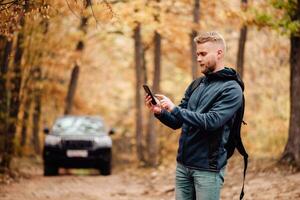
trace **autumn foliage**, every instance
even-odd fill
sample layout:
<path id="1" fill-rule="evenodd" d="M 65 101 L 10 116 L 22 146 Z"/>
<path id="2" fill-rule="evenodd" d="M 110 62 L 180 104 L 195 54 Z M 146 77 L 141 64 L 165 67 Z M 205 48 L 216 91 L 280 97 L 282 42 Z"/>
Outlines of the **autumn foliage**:
<path id="1" fill-rule="evenodd" d="M 244 9 L 238 0 L 230 1 L 201 1 L 199 10 L 200 16 L 198 23 L 193 20 L 194 1 L 190 0 L 132 0 L 128 1 L 100 0 L 5 0 L 0 2 L 0 62 L 1 66 L 0 87 L 0 161 L 4 167 L 9 167 L 11 156 L 22 155 L 40 155 L 43 142 L 43 128 L 51 126 L 56 117 L 63 115 L 68 102 L 66 100 L 72 72 L 75 66 L 79 66 L 79 73 L 72 102 L 72 110 L 70 114 L 101 115 L 110 127 L 115 127 L 117 132 L 114 138 L 114 158 L 116 163 L 134 162 L 138 160 L 143 164 L 148 163 L 153 153 L 149 155 L 148 124 L 151 119 L 143 104 L 143 91 L 141 86 L 137 97 L 137 77 L 141 78 L 139 83 L 147 83 L 152 87 L 156 81 L 159 92 L 165 94 L 178 104 L 186 88 L 192 79 L 192 67 L 190 35 L 193 30 L 217 30 L 224 35 L 227 45 L 226 65 L 235 68 L 237 55 L 240 28 L 244 25 L 248 26 L 247 40 L 244 57 L 244 75 L 246 102 L 245 120 L 248 125 L 243 127 L 243 139 L 252 156 L 279 158 L 284 149 L 288 135 L 290 103 L 289 89 L 290 85 L 290 65 L 289 60 L 290 44 L 287 36 L 274 31 L 274 29 L 297 31 L 299 27 L 296 21 L 287 25 L 277 26 L 274 22 L 272 16 L 260 14 L 259 5 L 267 5 L 268 10 L 273 9 L 275 16 L 284 18 L 286 15 L 282 9 L 285 4 L 273 6 L 267 2 L 248 2 L 248 9 Z M 175 159 L 178 134 L 154 121 L 153 124 L 155 137 L 151 140 L 157 145 L 155 166 Z M 159 34 L 160 40 L 160 80 L 155 80 L 155 39 Z M 135 44 L 135 30 L 139 24 L 140 50 L 139 54 L 141 71 L 136 75 Z M 136 132 L 136 101 L 140 97 L 140 118 L 144 118 Z M 141 145 L 140 150 L 145 152 L 144 159 L 140 159 L 136 152 L 137 144 Z M 142 130 L 141 141 L 137 141 L 136 134 Z"/>

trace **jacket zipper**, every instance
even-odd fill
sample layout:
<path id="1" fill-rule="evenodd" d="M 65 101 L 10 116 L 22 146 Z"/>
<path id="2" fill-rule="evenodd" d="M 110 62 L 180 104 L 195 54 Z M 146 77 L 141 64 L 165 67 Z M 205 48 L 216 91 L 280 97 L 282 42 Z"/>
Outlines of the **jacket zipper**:
<path id="1" fill-rule="evenodd" d="M 185 137 L 184 137 L 182 149 L 182 157 L 181 155 L 182 159 L 182 164 L 185 165 L 185 154 L 186 138 L 188 137 L 188 133 L 187 132 Z M 201 81 L 200 85 L 197 87 L 201 87 L 202 84 L 205 85 L 206 80 L 202 81 L 204 82 Z M 204 87 L 198 96 L 200 97 L 203 93 L 205 90 L 205 89 Z M 196 106 L 195 108 L 197 109 L 199 101 L 199 98 L 197 102 L 196 101 Z M 193 91 L 194 93 L 197 88 Z M 188 131 L 189 133 L 190 129 L 190 127 Z M 191 98 L 192 93 L 190 96 Z"/>

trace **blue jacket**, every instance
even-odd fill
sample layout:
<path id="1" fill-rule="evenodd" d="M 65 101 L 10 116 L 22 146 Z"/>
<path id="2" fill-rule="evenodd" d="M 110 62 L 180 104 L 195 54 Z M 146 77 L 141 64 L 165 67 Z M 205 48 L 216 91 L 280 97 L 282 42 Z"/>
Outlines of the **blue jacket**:
<path id="1" fill-rule="evenodd" d="M 228 140 L 230 129 L 234 120 L 235 114 L 242 104 L 243 98 L 243 92 L 244 86 L 235 70 L 229 68 L 225 68 L 217 72 L 209 74 L 203 77 L 199 86 L 193 91 L 191 91 L 193 83 L 190 84 L 186 91 L 181 103 L 170 112 L 163 110 L 161 114 L 154 115 L 164 124 L 173 129 L 177 129 L 182 128 L 181 135 L 179 141 L 179 146 L 178 150 L 177 161 L 187 167 L 200 170 L 213 171 L 218 171 L 226 165 L 227 161 L 227 153 L 224 147 Z"/>

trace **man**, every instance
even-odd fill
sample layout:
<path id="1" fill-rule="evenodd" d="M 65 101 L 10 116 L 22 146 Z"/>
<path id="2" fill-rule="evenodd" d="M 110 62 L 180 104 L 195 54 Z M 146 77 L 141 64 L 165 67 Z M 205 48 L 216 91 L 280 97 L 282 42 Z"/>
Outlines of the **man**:
<path id="1" fill-rule="evenodd" d="M 182 128 L 179 144 L 177 159 L 176 176 L 176 185 L 175 190 L 176 196 L 176 200 L 190 200 L 194 199 L 201 200 L 216 200 L 220 198 L 220 191 L 224 181 L 224 172 L 227 161 L 227 153 L 225 148 L 235 116 L 243 101 L 243 84 L 238 75 L 233 69 L 224 67 L 224 58 L 226 50 L 225 42 L 222 36 L 216 32 L 206 32 L 198 35 L 194 40 L 197 45 L 197 59 L 201 71 L 205 76 L 197 80 L 201 82 L 194 89 L 195 81 L 189 85 L 181 102 L 177 107 L 167 96 L 156 94 L 158 105 L 152 105 L 150 96 L 145 96 L 145 102 L 148 107 L 162 123 L 173 129 Z"/>

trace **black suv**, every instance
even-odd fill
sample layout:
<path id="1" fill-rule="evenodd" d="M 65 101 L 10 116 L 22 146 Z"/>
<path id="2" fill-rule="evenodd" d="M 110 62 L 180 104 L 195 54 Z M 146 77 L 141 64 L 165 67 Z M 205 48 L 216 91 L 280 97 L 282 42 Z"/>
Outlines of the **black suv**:
<path id="1" fill-rule="evenodd" d="M 50 131 L 47 127 L 44 131 L 46 134 L 43 153 L 44 167 L 44 176 L 54 175 L 58 175 L 58 171 L 59 167 L 68 168 L 95 168 L 99 170 L 101 175 L 107 175 L 111 174 L 112 146 L 112 141 L 110 135 L 114 133 L 113 128 L 108 132 L 101 117 L 91 116 L 65 116 L 57 119 Z"/>

